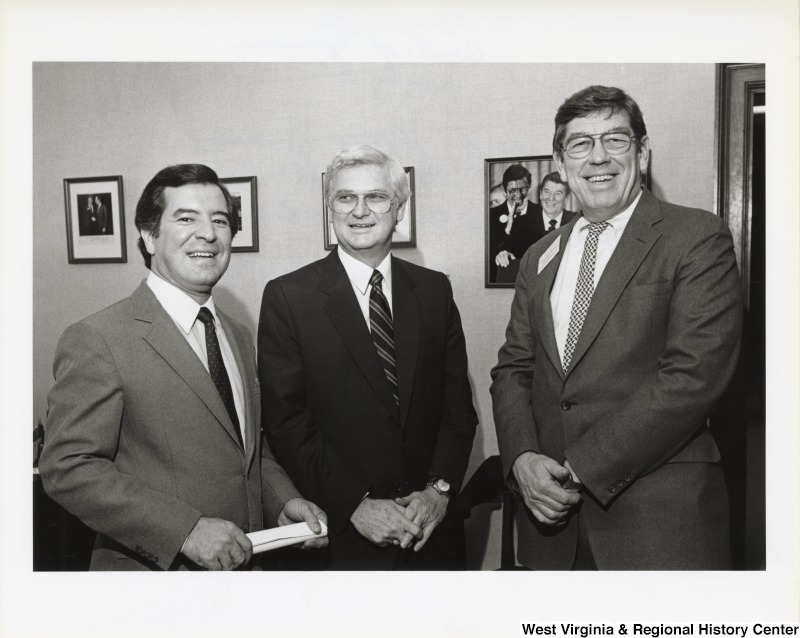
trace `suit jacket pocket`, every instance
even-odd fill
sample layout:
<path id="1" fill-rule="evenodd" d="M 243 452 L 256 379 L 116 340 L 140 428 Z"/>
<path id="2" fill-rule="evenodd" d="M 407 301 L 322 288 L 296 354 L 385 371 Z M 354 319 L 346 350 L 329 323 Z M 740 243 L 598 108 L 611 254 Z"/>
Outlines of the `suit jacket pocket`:
<path id="1" fill-rule="evenodd" d="M 659 296 L 670 293 L 673 289 L 673 280 L 665 280 L 656 282 L 629 286 L 625 291 L 626 296 L 630 298 L 647 297 Z"/>

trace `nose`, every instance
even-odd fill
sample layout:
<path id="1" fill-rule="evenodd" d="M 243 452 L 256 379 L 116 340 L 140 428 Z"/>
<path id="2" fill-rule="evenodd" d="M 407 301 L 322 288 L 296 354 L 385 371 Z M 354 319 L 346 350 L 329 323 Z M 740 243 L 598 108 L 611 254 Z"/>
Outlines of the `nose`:
<path id="1" fill-rule="evenodd" d="M 607 162 L 609 156 L 601 139 L 597 137 L 593 138 L 593 146 L 590 155 L 590 162 L 596 164 L 601 164 Z"/>
<path id="2" fill-rule="evenodd" d="M 200 239 L 203 239 L 208 242 L 214 242 L 217 238 L 216 233 L 216 229 L 211 219 L 209 217 L 208 219 L 200 217 L 197 221 L 197 224 L 195 228 L 195 236 Z"/>
<path id="3" fill-rule="evenodd" d="M 368 216 L 371 212 L 366 203 L 365 198 L 359 197 L 357 202 L 351 214 L 358 218 L 362 218 Z"/>

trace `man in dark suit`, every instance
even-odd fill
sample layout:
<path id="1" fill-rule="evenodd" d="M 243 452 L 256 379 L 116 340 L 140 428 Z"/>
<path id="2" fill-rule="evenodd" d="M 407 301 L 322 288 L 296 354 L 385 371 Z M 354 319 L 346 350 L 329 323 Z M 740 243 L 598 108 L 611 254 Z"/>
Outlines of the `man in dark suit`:
<path id="1" fill-rule="evenodd" d="M 210 293 L 228 266 L 231 252 L 233 200 L 210 167 L 194 164 L 167 167 L 148 183 L 137 205 L 135 221 L 141 236 L 139 246 L 150 274 L 132 295 L 68 328 L 59 341 L 54 364 L 55 384 L 49 395 L 44 447 L 39 467 L 45 489 L 52 498 L 98 533 L 90 568 L 100 570 L 233 569 L 250 561 L 252 545 L 245 533 L 271 526 L 305 521 L 318 533 L 324 516 L 320 509 L 302 498 L 261 440 L 260 403 L 252 338 L 246 328 L 216 308 Z M 325 538 L 307 540 L 308 546 L 323 546 Z"/>
<path id="2" fill-rule="evenodd" d="M 492 374 L 493 409 L 504 470 L 521 494 L 518 560 L 535 569 L 722 569 L 730 567 L 727 495 L 717 448 L 707 428 L 707 416 L 729 382 L 737 361 L 742 315 L 739 278 L 730 234 L 723 220 L 709 213 L 665 203 L 641 188 L 641 174 L 647 167 L 650 146 L 641 110 L 621 89 L 593 85 L 573 95 L 558 109 L 553 149 L 558 170 L 580 202 L 584 215 L 535 245 L 522 261 L 504 344 Z"/>
<path id="3" fill-rule="evenodd" d="M 441 569 L 451 567 L 448 504 L 452 494 L 460 488 L 468 461 L 477 420 L 472 403 L 463 330 L 447 276 L 390 256 L 392 235 L 410 191 L 403 167 L 379 150 L 364 145 L 341 152 L 327 169 L 324 180 L 326 201 L 339 247 L 326 258 L 268 283 L 264 291 L 259 327 L 258 356 L 263 402 L 264 427 L 276 456 L 302 492 L 325 509 L 330 519 L 329 567 L 336 569 Z"/>
<path id="4" fill-rule="evenodd" d="M 519 262 L 529 248 L 547 234 L 568 223 L 576 213 L 564 210 L 564 205 L 569 193 L 569 186 L 562 180 L 556 171 L 545 175 L 538 188 L 539 204 L 528 202 L 528 209 L 534 208 L 530 214 L 519 216 L 514 222 L 496 257 L 497 271 L 497 283 L 514 283 L 519 270 Z"/>

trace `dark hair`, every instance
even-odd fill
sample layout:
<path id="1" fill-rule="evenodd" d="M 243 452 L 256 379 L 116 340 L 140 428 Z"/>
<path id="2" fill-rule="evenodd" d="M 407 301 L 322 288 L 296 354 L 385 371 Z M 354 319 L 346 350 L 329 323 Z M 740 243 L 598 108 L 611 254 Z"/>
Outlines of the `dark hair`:
<path id="1" fill-rule="evenodd" d="M 531 174 L 526 168 L 519 164 L 514 164 L 507 168 L 503 175 L 503 188 L 505 189 L 510 182 L 524 179 L 527 180 L 528 187 L 530 187 L 532 179 L 531 178 Z"/>
<path id="2" fill-rule="evenodd" d="M 176 188 L 182 186 L 192 184 L 209 184 L 219 187 L 225 199 L 229 218 L 232 238 L 238 230 L 238 205 L 219 178 L 214 170 L 202 164 L 181 164 L 167 167 L 158 172 L 146 186 L 137 204 L 135 216 L 135 223 L 137 230 L 150 232 L 154 237 L 158 236 L 160 220 L 165 206 L 164 189 L 170 187 Z M 151 257 L 140 235 L 138 246 L 148 269 L 150 268 Z"/>
<path id="3" fill-rule="evenodd" d="M 546 182 L 551 182 L 558 185 L 563 185 L 565 188 L 565 197 L 569 196 L 571 190 L 567 182 L 562 180 L 558 172 L 552 172 L 545 175 L 540 184 L 539 189 L 540 196 Z"/>
<path id="4" fill-rule="evenodd" d="M 637 103 L 624 91 L 619 88 L 593 85 L 579 91 L 570 96 L 559 108 L 555 117 L 555 132 L 553 140 L 553 151 L 557 156 L 562 153 L 561 145 L 564 140 L 567 125 L 574 119 L 589 116 L 599 111 L 609 110 L 609 117 L 615 113 L 622 111 L 628 114 L 633 133 L 638 145 L 641 140 L 648 135 L 642 113 Z"/>

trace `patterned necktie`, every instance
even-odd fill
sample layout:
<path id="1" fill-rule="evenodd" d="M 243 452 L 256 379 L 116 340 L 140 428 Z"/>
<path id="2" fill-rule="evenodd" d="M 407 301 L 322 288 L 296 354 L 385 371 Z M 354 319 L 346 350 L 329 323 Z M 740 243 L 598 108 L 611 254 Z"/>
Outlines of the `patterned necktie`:
<path id="1" fill-rule="evenodd" d="M 600 234 L 610 225 L 606 222 L 598 222 L 588 224 L 588 235 L 586 239 L 580 266 L 570 318 L 567 337 L 564 350 L 563 361 L 563 369 L 566 374 L 588 310 L 594 291 L 594 272 L 597 248 Z"/>
<path id="2" fill-rule="evenodd" d="M 381 285 L 383 277 L 379 271 L 374 270 L 369 282 L 372 287 L 370 295 L 369 314 L 371 334 L 377 351 L 382 361 L 386 377 L 390 384 L 395 404 L 399 405 L 397 373 L 395 356 L 394 333 L 391 311 Z"/>
<path id="3" fill-rule="evenodd" d="M 548 233 L 553 231 L 556 227 L 556 223 L 557 223 L 555 219 L 551 219 L 549 222 L 549 225 L 546 231 Z"/>
<path id="4" fill-rule="evenodd" d="M 237 412 L 235 406 L 231 384 L 224 363 L 215 329 L 214 317 L 208 308 L 202 306 L 197 317 L 205 325 L 206 347 L 209 371 L 232 422 L 240 445 L 243 445 Z"/>

